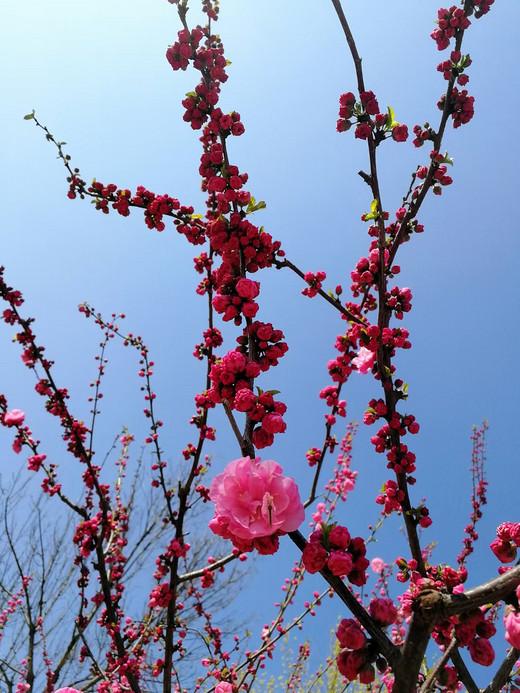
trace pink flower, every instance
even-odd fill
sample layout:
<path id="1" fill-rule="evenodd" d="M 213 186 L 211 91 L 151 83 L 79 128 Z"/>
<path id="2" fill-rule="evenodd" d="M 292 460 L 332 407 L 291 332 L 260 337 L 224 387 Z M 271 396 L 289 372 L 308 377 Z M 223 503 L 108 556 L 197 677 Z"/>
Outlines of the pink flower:
<path id="1" fill-rule="evenodd" d="M 373 559 L 372 558 L 371 564 L 370 562 L 371 568 L 375 573 L 379 574 L 383 571 L 385 564 L 383 560 L 383 559 L 377 557 Z"/>
<path id="2" fill-rule="evenodd" d="M 263 429 L 268 433 L 283 433 L 286 429 L 286 424 L 283 420 L 282 416 L 277 413 L 273 412 L 267 414 L 262 420 L 261 424 Z"/>
<path id="3" fill-rule="evenodd" d="M 495 658 L 495 653 L 493 647 L 488 639 L 477 637 L 469 644 L 468 649 L 471 657 L 473 661 L 484 666 L 490 666 L 493 662 Z"/>
<path id="4" fill-rule="evenodd" d="M 82 692 L 77 689 L 69 687 L 64 687 L 66 688 L 61 688 L 58 690 L 54 692 L 56 693 L 80 693 Z"/>
<path id="5" fill-rule="evenodd" d="M 356 650 L 363 648 L 365 644 L 366 640 L 365 636 L 359 624 L 353 619 L 343 619 L 340 624 L 336 633 L 337 638 L 341 647 Z"/>
<path id="6" fill-rule="evenodd" d="M 251 300 L 259 295 L 260 286 L 259 282 L 244 278 L 241 278 L 236 284 L 236 290 L 239 296 L 246 299 Z"/>
<path id="7" fill-rule="evenodd" d="M 504 541 L 500 538 L 496 538 L 490 545 L 490 547 L 493 552 L 502 563 L 510 563 L 515 560 L 517 552 L 516 547 L 509 541 Z"/>
<path id="8" fill-rule="evenodd" d="M 356 368 L 359 373 L 364 374 L 368 373 L 372 368 L 375 358 L 375 353 L 365 347 L 360 347 L 358 354 L 353 360 L 352 358 L 351 364 Z"/>
<path id="9" fill-rule="evenodd" d="M 337 576 L 348 575 L 351 571 L 353 567 L 353 561 L 350 553 L 343 551 L 332 551 L 326 564 L 333 574 Z"/>
<path id="10" fill-rule="evenodd" d="M 18 409 L 14 409 L 4 413 L 2 419 L 3 417 L 3 424 L 8 427 L 17 426 L 21 425 L 25 418 L 24 412 Z"/>
<path id="11" fill-rule="evenodd" d="M 505 638 L 515 649 L 520 649 L 520 613 L 512 608 L 508 607 L 506 611 L 506 615 L 504 617 L 504 623 L 506 631 Z"/>
<path id="12" fill-rule="evenodd" d="M 220 682 L 215 688 L 215 693 L 232 693 L 233 689 L 232 684 L 228 682 Z"/>
<path id="13" fill-rule="evenodd" d="M 321 543 L 318 541 L 309 541 L 302 552 L 302 560 L 306 570 L 310 573 L 313 574 L 318 572 L 326 565 L 328 557 L 328 553 Z"/>
<path id="14" fill-rule="evenodd" d="M 371 600 L 369 608 L 370 613 L 374 620 L 383 626 L 387 626 L 395 622 L 397 618 L 397 609 L 390 598 L 375 598 Z"/>
<path id="15" fill-rule="evenodd" d="M 272 433 L 268 433 L 264 428 L 258 427 L 253 430 L 252 439 L 253 445 L 258 449 L 262 449 L 269 446 L 273 444 L 274 437 Z"/>
<path id="16" fill-rule="evenodd" d="M 246 388 L 242 388 L 236 393 L 235 398 L 235 408 L 237 411 L 244 412 L 250 411 L 256 404 L 256 397 L 252 391 Z"/>
<path id="17" fill-rule="evenodd" d="M 230 462 L 222 473 L 215 477 L 210 487 L 210 499 L 215 503 L 215 515 L 210 525 L 213 532 L 234 541 L 238 539 L 243 551 L 244 542 L 251 542 L 256 539 L 263 538 L 296 530 L 304 520 L 304 509 L 300 499 L 298 488 L 293 479 L 282 475 L 282 468 L 272 460 L 261 462 L 259 458 L 253 459 L 246 457 Z"/>
<path id="18" fill-rule="evenodd" d="M 371 126 L 367 123 L 361 123 L 356 127 L 355 134 L 355 138 L 363 139 L 367 139 L 371 135 L 372 129 L 371 131 Z"/>
<path id="19" fill-rule="evenodd" d="M 339 672 L 349 680 L 354 680 L 357 676 L 365 661 L 365 657 L 364 654 L 358 651 L 353 651 L 343 650 L 336 656 L 336 661 Z"/>
<path id="20" fill-rule="evenodd" d="M 407 140 L 408 136 L 408 127 L 404 124 L 400 124 L 395 126 L 392 130 L 392 135 L 393 139 L 397 142 L 403 142 Z"/>
<path id="21" fill-rule="evenodd" d="M 328 537 L 330 546 L 336 549 L 347 549 L 350 543 L 351 539 L 350 533 L 347 528 L 339 525 L 336 525 L 330 533 Z"/>

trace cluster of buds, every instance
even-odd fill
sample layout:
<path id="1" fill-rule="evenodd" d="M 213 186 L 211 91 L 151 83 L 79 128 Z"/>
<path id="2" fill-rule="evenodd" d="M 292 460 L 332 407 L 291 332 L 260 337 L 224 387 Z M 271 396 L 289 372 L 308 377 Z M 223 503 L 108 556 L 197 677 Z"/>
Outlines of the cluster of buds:
<path id="1" fill-rule="evenodd" d="M 474 113 L 474 97 L 468 95 L 467 90 L 459 91 L 456 86 L 452 90 L 449 105 L 449 113 L 451 114 L 453 122 L 453 127 L 456 128 L 463 124 L 467 124 L 473 117 Z M 446 95 L 443 93 L 437 105 L 440 110 L 444 109 L 446 99 Z"/>
<path id="2" fill-rule="evenodd" d="M 350 583 L 359 586 L 364 585 L 368 579 L 365 572 L 370 562 L 366 558 L 366 548 L 364 540 L 360 537 L 352 538 L 345 526 L 323 524 L 311 534 L 302 554 L 302 561 L 308 573 L 316 573 L 326 567 L 335 575 L 342 577 L 346 576 Z"/>
<path id="3" fill-rule="evenodd" d="M 253 300 L 259 295 L 260 289 L 260 283 L 246 278 L 236 278 L 231 281 L 226 283 L 218 288 L 217 294 L 213 297 L 212 302 L 213 307 L 217 313 L 222 314 L 224 322 L 233 320 L 236 324 L 240 324 L 242 320 L 242 316 L 249 318 L 254 318 L 260 306 Z"/>
<path id="4" fill-rule="evenodd" d="M 398 123 L 394 119 L 392 109 L 388 108 L 388 113 L 380 113 L 378 101 L 372 91 L 366 91 L 360 93 L 360 101 L 356 103 L 356 97 L 350 92 L 340 95 L 339 118 L 337 122 L 337 132 L 347 132 L 354 124 L 350 121 L 354 116 L 357 123 L 354 136 L 359 139 L 366 140 L 374 133 L 375 141 L 377 145 L 390 133 L 394 141 L 401 142 L 406 141 L 408 137 L 408 129 L 406 125 Z"/>
<path id="5" fill-rule="evenodd" d="M 436 42 L 438 50 L 443 50 L 449 47 L 450 41 L 455 35 L 457 30 L 466 30 L 470 25 L 470 20 L 465 16 L 464 9 L 452 6 L 448 9 L 442 8 L 438 10 L 438 18 L 436 22 L 439 27 L 432 32 L 431 37 Z"/>
<path id="6" fill-rule="evenodd" d="M 460 51 L 452 51 L 450 55 L 450 59 L 443 61 L 437 65 L 437 71 L 442 73 L 445 80 L 449 81 L 454 76 L 456 77 L 458 86 L 464 86 L 468 83 L 469 79 L 468 75 L 463 74 L 465 69 L 471 65 L 472 61 L 469 55 L 462 55 Z"/>
<path id="7" fill-rule="evenodd" d="M 310 285 L 300 293 L 311 298 L 317 295 L 318 291 L 322 288 L 322 283 L 326 278 L 326 273 L 322 271 L 319 271 L 315 273 L 309 272 L 305 273 L 304 280 Z"/>
<path id="8" fill-rule="evenodd" d="M 286 404 L 274 400 L 273 395 L 269 392 L 262 392 L 257 396 L 249 388 L 244 388 L 237 392 L 234 399 L 235 410 L 247 413 L 250 419 L 260 425 L 253 430 L 252 436 L 253 444 L 259 449 L 269 446 L 273 443 L 274 434 L 286 432 L 286 424 L 282 418 L 287 409 Z"/>
<path id="9" fill-rule="evenodd" d="M 253 340 L 254 346 L 255 359 L 259 364 L 261 371 L 266 372 L 270 367 L 278 365 L 278 362 L 288 350 L 288 344 L 283 340 L 284 336 L 281 330 L 275 330 L 271 323 L 264 323 L 259 321 L 255 321 L 246 327 L 243 332 L 243 335 L 237 338 L 238 345 L 237 350 L 247 354 L 250 340 Z"/>

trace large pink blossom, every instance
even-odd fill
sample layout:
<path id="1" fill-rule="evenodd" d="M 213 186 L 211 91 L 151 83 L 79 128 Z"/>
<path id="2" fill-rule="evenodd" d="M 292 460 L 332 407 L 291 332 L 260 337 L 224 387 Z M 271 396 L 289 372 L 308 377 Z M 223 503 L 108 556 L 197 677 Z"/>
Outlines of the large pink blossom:
<path id="1" fill-rule="evenodd" d="M 253 459 L 246 457 L 230 462 L 222 473 L 215 477 L 210 488 L 210 499 L 215 503 L 215 516 L 209 525 L 214 533 L 229 539 L 241 550 L 250 550 L 254 541 L 296 530 L 304 520 L 304 510 L 295 481 L 291 478 L 282 475 L 282 467 L 272 460 L 261 462 L 259 458 Z M 259 548 L 266 542 L 259 542 Z"/>
<path id="2" fill-rule="evenodd" d="M 54 692 L 56 693 L 80 693 L 82 692 L 77 689 L 69 687 L 64 687 L 66 688 L 61 688 L 58 690 Z"/>

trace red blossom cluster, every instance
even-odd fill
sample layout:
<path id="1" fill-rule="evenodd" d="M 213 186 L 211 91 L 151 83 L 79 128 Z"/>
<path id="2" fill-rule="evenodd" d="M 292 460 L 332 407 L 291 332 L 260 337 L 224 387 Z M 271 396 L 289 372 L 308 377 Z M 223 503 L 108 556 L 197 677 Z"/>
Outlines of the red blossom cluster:
<path id="1" fill-rule="evenodd" d="M 406 125 L 394 121 L 391 109 L 386 113 L 381 113 L 377 99 L 372 91 L 362 91 L 359 96 L 359 102 L 351 91 L 341 94 L 339 100 L 340 106 L 337 124 L 337 132 L 343 132 L 348 131 L 354 123 L 350 121 L 353 117 L 357 123 L 355 131 L 355 137 L 366 141 L 373 135 L 375 144 L 378 144 L 390 135 L 395 142 L 405 142 L 408 137 L 408 129 Z"/>
<path id="2" fill-rule="evenodd" d="M 368 579 L 365 572 L 370 562 L 366 558 L 366 548 L 364 540 L 360 537 L 352 538 L 346 527 L 335 525 L 322 525 L 311 534 L 302 554 L 302 561 L 308 573 L 316 573 L 327 567 L 333 574 L 341 577 L 346 576 L 350 583 L 359 586 L 364 585 Z"/>
<path id="3" fill-rule="evenodd" d="M 437 65 L 437 71 L 441 72 L 445 80 L 449 81 L 454 76 L 459 86 L 465 86 L 469 80 L 468 74 L 463 74 L 465 68 L 471 65 L 472 61 L 469 55 L 462 56 L 460 51 L 452 51 L 450 55 L 450 59 L 442 62 Z"/>
<path id="4" fill-rule="evenodd" d="M 336 663 L 339 671 L 349 682 L 359 678 L 360 684 L 371 684 L 375 678 L 375 671 L 373 663 L 377 661 L 378 668 L 381 672 L 385 670 L 387 665 L 384 659 L 380 657 L 377 648 L 373 647 L 373 643 L 367 639 L 359 623 L 353 619 L 342 619 L 336 632 L 337 639 L 341 649 L 336 658 Z"/>
<path id="5" fill-rule="evenodd" d="M 449 47 L 450 41 L 456 34 L 457 30 L 464 30 L 468 28 L 471 23 L 465 14 L 464 9 L 452 6 L 448 9 L 442 8 L 438 10 L 438 18 L 437 20 L 438 28 L 433 31 L 431 36 L 437 44 L 438 50 L 443 50 Z"/>
<path id="6" fill-rule="evenodd" d="M 473 118 L 474 112 L 474 97 L 468 95 L 467 90 L 459 91 L 456 86 L 451 90 L 451 95 L 449 103 L 449 112 L 452 117 L 454 128 L 460 127 L 460 125 L 468 123 Z M 443 94 L 437 105 L 440 110 L 444 109 L 446 99 L 446 95 Z"/>

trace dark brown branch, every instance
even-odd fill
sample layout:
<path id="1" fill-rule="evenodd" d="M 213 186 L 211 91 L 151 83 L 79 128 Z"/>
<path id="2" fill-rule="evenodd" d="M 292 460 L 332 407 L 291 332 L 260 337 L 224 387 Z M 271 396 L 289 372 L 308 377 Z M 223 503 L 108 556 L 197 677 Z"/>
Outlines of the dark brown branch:
<path id="1" fill-rule="evenodd" d="M 473 679 L 464 662 L 457 647 L 451 654 L 451 660 L 457 671 L 459 680 L 463 683 L 469 693 L 479 693 L 479 689 Z"/>
<path id="2" fill-rule="evenodd" d="M 512 669 L 520 655 L 520 650 L 513 648 L 511 648 L 489 685 L 484 689 L 482 689 L 482 693 L 499 693 L 502 689 L 510 677 Z"/>
<path id="3" fill-rule="evenodd" d="M 442 655 L 431 670 L 420 689 L 419 693 L 430 693 L 434 686 L 439 676 L 440 672 L 444 667 L 452 652 L 457 646 L 457 641 L 454 637 L 446 648 Z"/>
<path id="4" fill-rule="evenodd" d="M 347 310 L 342 304 L 340 300 L 332 297 L 322 289 L 317 289 L 317 293 L 328 302 L 350 321 L 360 324 L 365 324 L 365 321 L 356 315 Z M 277 269 L 280 269 L 284 267 L 288 267 L 304 280 L 304 272 L 286 258 L 282 260 L 275 260 L 274 263 Z"/>
<path id="5" fill-rule="evenodd" d="M 351 53 L 355 68 L 357 80 L 358 92 L 364 92 L 365 90 L 362 68 L 362 60 L 359 55 L 353 36 L 342 8 L 340 0 L 332 0 L 332 3 L 337 14 L 347 42 L 349 49 Z"/>
<path id="6" fill-rule="evenodd" d="M 447 616 L 457 615 L 490 603 L 494 604 L 502 600 L 515 590 L 520 583 L 520 564 L 504 574 L 466 592 L 451 595 L 447 604 L 445 612 Z"/>

